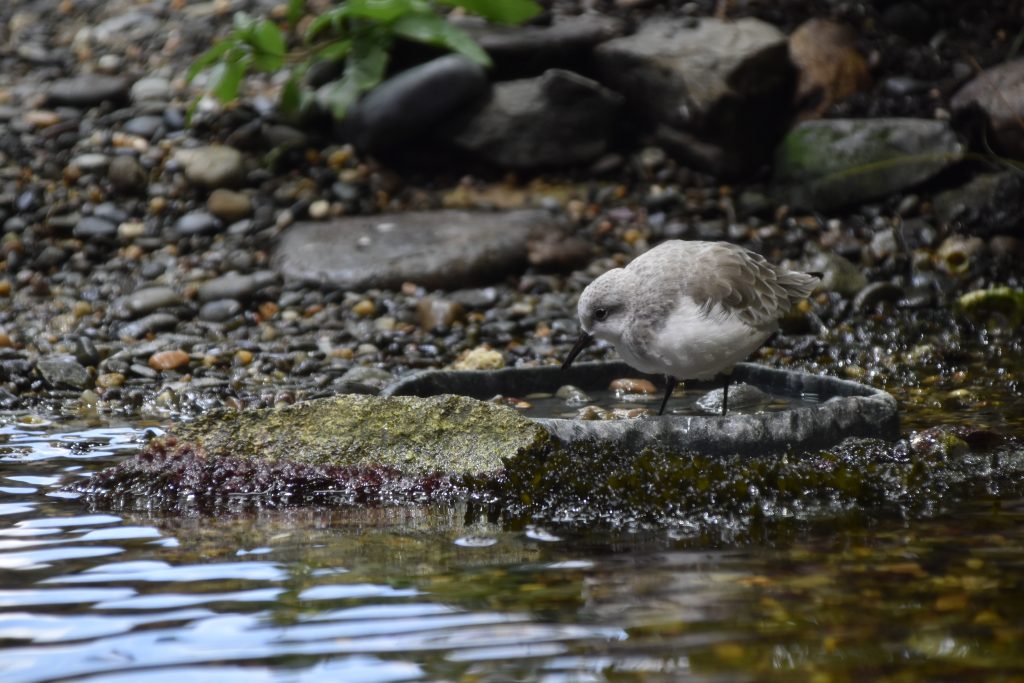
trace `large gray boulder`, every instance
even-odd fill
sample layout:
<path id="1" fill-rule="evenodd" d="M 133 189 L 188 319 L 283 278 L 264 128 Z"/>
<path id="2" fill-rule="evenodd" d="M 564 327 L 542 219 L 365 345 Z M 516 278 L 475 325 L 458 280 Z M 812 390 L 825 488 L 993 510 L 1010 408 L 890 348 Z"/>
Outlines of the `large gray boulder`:
<path id="1" fill-rule="evenodd" d="M 527 168 L 568 165 L 592 161 L 605 152 L 622 97 L 593 81 L 568 71 L 552 68 L 539 77 L 498 83 L 492 89 L 490 98 L 466 120 L 455 127 L 450 139 L 453 144 L 490 162 L 504 167 Z"/>
<path id="2" fill-rule="evenodd" d="M 624 23 L 619 19 L 601 14 L 584 14 L 575 16 L 554 15 L 551 24 L 514 26 L 487 22 L 477 17 L 468 16 L 452 19 L 456 26 L 470 34 L 487 52 L 494 63 L 493 74 L 496 80 L 534 76 L 550 68 L 580 69 L 590 65 L 594 46 L 621 35 L 624 31 Z"/>
<path id="3" fill-rule="evenodd" d="M 795 76 L 788 55 L 787 36 L 770 24 L 751 18 L 728 22 L 707 18 L 695 21 L 655 19 L 644 21 L 634 34 L 602 43 L 594 50 L 602 82 L 625 95 L 630 108 L 657 131 L 657 138 L 685 160 L 718 173 L 743 171 L 764 158 L 782 130 Z"/>
<path id="4" fill-rule="evenodd" d="M 358 291 L 374 288 L 396 289 L 406 282 L 413 282 L 427 288 L 455 288 L 496 280 L 525 266 L 527 259 L 527 243 L 532 233 L 549 232 L 556 227 L 554 219 L 546 211 L 528 210 L 491 213 L 445 210 L 349 217 L 323 222 L 296 223 L 283 235 L 273 261 L 278 272 L 289 279 Z"/>
<path id="5" fill-rule="evenodd" d="M 776 152 L 774 180 L 785 200 L 795 205 L 821 210 L 830 210 L 884 197 L 922 183 L 963 158 L 965 148 L 945 121 L 907 118 L 883 118 L 879 119 L 835 119 L 806 121 L 793 128 L 781 142 Z"/>
<path id="6" fill-rule="evenodd" d="M 951 100 L 951 107 L 957 116 L 969 116 L 972 112 L 981 115 L 990 132 L 989 139 L 997 151 L 1017 159 L 1024 159 L 1024 127 L 1020 124 L 1024 113 L 1024 58 L 1018 58 L 985 70 L 976 76 L 959 90 Z"/>

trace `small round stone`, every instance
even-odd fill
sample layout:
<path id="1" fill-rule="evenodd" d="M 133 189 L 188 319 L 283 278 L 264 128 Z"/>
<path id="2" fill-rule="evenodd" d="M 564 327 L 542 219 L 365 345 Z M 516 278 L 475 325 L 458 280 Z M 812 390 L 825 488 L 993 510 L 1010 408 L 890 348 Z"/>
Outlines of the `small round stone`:
<path id="1" fill-rule="evenodd" d="M 368 317 L 373 315 L 376 311 L 376 307 L 374 303 L 368 299 L 363 299 L 353 306 L 352 311 L 357 315 L 363 317 Z"/>
<path id="2" fill-rule="evenodd" d="M 613 381 L 609 386 L 610 390 L 619 394 L 653 394 L 657 392 L 655 385 L 648 380 L 637 378 L 621 378 Z"/>
<path id="3" fill-rule="evenodd" d="M 155 353 L 149 358 L 148 363 L 149 367 L 157 371 L 176 370 L 188 365 L 190 359 L 188 354 L 180 350 L 170 350 Z"/>
<path id="4" fill-rule="evenodd" d="M 105 389 L 113 388 L 123 386 L 126 377 L 121 373 L 115 372 L 105 373 L 99 375 L 96 380 L 96 386 Z"/>

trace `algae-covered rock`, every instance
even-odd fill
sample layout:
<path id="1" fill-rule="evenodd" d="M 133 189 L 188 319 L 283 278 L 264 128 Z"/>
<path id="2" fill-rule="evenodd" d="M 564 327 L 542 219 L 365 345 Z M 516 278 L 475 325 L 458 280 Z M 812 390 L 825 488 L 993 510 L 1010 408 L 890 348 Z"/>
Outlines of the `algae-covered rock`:
<path id="1" fill-rule="evenodd" d="M 404 474 L 425 474 L 490 475 L 502 469 L 503 459 L 522 454 L 535 453 L 548 442 L 546 430 L 509 408 L 461 396 L 446 395 L 427 398 L 346 395 L 304 402 L 281 408 L 210 414 L 173 430 L 172 435 L 180 442 L 189 443 L 208 457 L 231 457 L 335 467 L 389 468 Z"/>
<path id="2" fill-rule="evenodd" d="M 968 292 L 959 297 L 957 301 L 957 310 L 973 321 L 985 324 L 1003 325 L 1008 329 L 1017 329 L 1024 321 L 1024 289 L 1016 289 L 1009 287 L 996 287 L 988 289 Z"/>
<path id="3" fill-rule="evenodd" d="M 775 181 L 790 203 L 822 210 L 828 210 L 886 196 L 924 182 L 963 157 L 964 148 L 947 122 L 909 118 L 883 119 L 835 119 L 808 121 L 798 125 L 789 132 L 776 150 Z"/>

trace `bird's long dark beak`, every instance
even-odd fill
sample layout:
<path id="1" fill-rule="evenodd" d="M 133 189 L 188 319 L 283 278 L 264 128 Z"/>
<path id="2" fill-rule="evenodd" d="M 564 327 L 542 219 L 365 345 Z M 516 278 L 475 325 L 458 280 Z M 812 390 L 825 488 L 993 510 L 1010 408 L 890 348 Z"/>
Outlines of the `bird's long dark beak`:
<path id="1" fill-rule="evenodd" d="M 594 338 L 592 334 L 586 332 L 582 332 L 564 361 L 561 368 L 563 371 L 569 368 L 580 352 L 590 344 Z"/>

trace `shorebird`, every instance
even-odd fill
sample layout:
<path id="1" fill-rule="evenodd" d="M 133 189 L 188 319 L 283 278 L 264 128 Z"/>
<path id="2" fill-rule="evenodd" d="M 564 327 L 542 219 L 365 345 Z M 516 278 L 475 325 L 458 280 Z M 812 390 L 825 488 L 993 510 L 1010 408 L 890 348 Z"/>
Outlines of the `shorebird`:
<path id="1" fill-rule="evenodd" d="M 610 342 L 625 362 L 639 371 L 666 376 L 666 389 L 658 415 L 662 415 L 678 380 L 706 380 L 724 374 L 722 414 L 727 413 L 728 391 L 732 368 L 762 345 L 778 327 L 778 322 L 798 300 L 808 297 L 820 280 L 815 274 L 794 271 L 769 263 L 761 255 L 739 246 L 724 242 L 672 240 L 662 243 L 638 257 L 625 267 L 613 269 L 596 278 L 581 294 L 577 308 L 582 332 L 561 367 L 567 369 L 581 351 L 596 338 Z"/>

